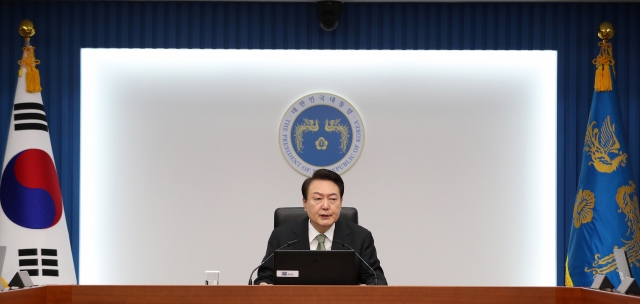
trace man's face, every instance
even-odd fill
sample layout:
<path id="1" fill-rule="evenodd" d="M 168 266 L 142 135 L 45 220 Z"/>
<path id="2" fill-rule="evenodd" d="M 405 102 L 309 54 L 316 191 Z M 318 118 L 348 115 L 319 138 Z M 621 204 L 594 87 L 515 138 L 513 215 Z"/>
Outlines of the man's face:
<path id="1" fill-rule="evenodd" d="M 338 186 L 331 181 L 325 180 L 313 180 L 309 186 L 306 199 L 303 199 L 303 205 L 313 226 L 318 232 L 323 233 L 327 231 L 338 219 L 340 214 L 342 202 Z"/>

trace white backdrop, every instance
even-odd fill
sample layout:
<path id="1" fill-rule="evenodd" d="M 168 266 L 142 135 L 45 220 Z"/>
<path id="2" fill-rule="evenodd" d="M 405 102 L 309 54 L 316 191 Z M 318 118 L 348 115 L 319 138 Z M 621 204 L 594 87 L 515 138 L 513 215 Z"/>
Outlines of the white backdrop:
<path id="1" fill-rule="evenodd" d="M 343 205 L 358 207 L 361 225 L 372 231 L 385 274 L 391 285 L 556 285 L 556 51 L 382 51 L 234 50 L 162 50 L 82 49 L 82 63 L 80 265 L 80 284 L 204 284 L 204 270 L 220 270 L 222 284 L 246 284 L 250 272 L 265 255 L 266 243 L 273 226 L 273 212 L 276 207 L 301 205 L 300 185 L 305 178 L 287 165 L 278 145 L 278 127 L 285 110 L 300 97 L 314 92 L 329 92 L 343 97 L 356 107 L 363 119 L 366 137 L 363 153 L 355 166 L 343 175 L 346 185 Z"/>

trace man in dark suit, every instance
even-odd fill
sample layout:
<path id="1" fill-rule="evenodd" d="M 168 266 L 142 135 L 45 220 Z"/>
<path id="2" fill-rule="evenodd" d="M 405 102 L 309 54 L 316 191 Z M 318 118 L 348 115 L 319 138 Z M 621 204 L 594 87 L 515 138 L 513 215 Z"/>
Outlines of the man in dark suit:
<path id="1" fill-rule="evenodd" d="M 379 261 L 371 232 L 356 224 L 339 220 L 340 213 L 344 191 L 344 184 L 342 178 L 335 172 L 325 169 L 321 169 L 314 172 L 313 176 L 305 180 L 302 186 L 303 205 L 308 217 L 301 221 L 285 224 L 273 230 L 268 242 L 265 258 L 269 257 L 275 250 L 293 240 L 299 240 L 299 242 L 286 249 L 291 250 L 350 250 L 335 241 L 340 241 L 352 247 L 375 271 L 378 285 L 388 285 Z M 254 280 L 255 285 L 273 284 L 274 279 L 273 266 L 273 259 L 269 259 L 258 271 L 258 277 Z M 374 275 L 369 268 L 358 259 L 356 270 L 358 277 L 359 284 L 375 285 Z"/>

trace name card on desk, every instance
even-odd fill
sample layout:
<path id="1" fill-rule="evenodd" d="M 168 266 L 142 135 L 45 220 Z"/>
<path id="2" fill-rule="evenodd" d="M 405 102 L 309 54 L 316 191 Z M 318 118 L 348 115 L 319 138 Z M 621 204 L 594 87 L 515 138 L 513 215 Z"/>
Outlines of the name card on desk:
<path id="1" fill-rule="evenodd" d="M 276 272 L 276 276 L 279 277 L 299 277 L 299 271 L 295 270 L 277 270 Z"/>

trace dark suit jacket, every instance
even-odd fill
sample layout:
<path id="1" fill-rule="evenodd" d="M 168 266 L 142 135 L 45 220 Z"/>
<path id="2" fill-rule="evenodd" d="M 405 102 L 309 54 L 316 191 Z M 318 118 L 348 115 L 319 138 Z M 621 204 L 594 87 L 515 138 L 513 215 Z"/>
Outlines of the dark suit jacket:
<path id="1" fill-rule="evenodd" d="M 374 244 L 374 240 L 370 231 L 356 224 L 339 220 L 335 224 L 334 236 L 332 240 L 339 240 L 352 247 L 373 269 L 376 273 L 377 277 L 378 285 L 388 285 L 379 261 Z M 295 240 L 299 240 L 299 242 L 289 247 L 282 248 L 285 250 L 310 250 L 308 231 L 309 219 L 308 217 L 301 221 L 285 224 L 273 230 L 269 240 L 264 260 L 277 249 L 291 241 Z M 273 284 L 274 280 L 273 265 L 273 258 L 269 258 L 262 267 L 259 268 L 257 277 L 254 282 L 256 285 L 262 282 Z M 356 256 L 356 271 L 359 283 L 363 284 L 374 285 L 374 276 L 369 268 L 365 265 Z M 332 250 L 350 250 L 334 242 L 332 244 Z"/>

